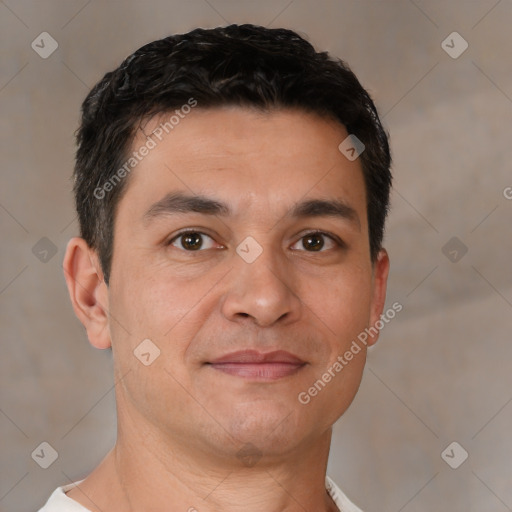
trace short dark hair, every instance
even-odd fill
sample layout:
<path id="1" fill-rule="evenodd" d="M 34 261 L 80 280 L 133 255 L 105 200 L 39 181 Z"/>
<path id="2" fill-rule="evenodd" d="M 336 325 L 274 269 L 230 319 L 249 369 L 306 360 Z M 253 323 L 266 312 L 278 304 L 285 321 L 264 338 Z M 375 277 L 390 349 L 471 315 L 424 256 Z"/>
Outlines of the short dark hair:
<path id="1" fill-rule="evenodd" d="M 76 134 L 78 146 L 74 174 L 74 190 L 81 235 L 90 247 L 97 251 L 106 283 L 110 274 L 113 251 L 113 239 L 116 208 L 127 185 L 127 179 L 120 180 L 126 173 L 126 164 L 136 132 L 143 121 L 190 103 L 192 98 L 201 109 L 228 105 L 255 108 L 266 111 L 278 108 L 293 108 L 335 119 L 341 123 L 364 144 L 365 150 L 360 156 L 365 181 L 371 258 L 374 262 L 381 247 L 392 179 L 390 169 L 391 160 L 387 135 L 383 129 L 374 102 L 343 60 L 331 58 L 327 52 L 317 52 L 310 43 L 293 31 L 285 29 L 273 29 L 247 24 L 208 29 L 196 29 L 186 34 L 172 35 L 145 45 L 126 58 L 118 68 L 106 74 L 93 88 L 83 102 L 81 122 Z M 117 174 L 118 183 L 112 183 Z M 125 172 L 119 172 L 124 164 Z"/>

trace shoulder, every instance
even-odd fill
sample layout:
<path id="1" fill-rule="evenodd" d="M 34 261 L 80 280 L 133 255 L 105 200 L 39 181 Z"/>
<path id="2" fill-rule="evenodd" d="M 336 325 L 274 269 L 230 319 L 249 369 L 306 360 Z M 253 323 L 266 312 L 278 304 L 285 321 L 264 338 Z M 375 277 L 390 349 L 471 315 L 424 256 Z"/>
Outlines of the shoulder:
<path id="1" fill-rule="evenodd" d="M 66 495 L 66 492 L 81 482 L 79 481 L 64 486 L 58 487 L 51 495 L 46 503 L 38 512 L 90 512 L 90 511 Z"/>
<path id="2" fill-rule="evenodd" d="M 347 497 L 328 475 L 326 478 L 326 488 L 329 494 L 341 512 L 362 512 L 362 510 L 352 503 Z"/>

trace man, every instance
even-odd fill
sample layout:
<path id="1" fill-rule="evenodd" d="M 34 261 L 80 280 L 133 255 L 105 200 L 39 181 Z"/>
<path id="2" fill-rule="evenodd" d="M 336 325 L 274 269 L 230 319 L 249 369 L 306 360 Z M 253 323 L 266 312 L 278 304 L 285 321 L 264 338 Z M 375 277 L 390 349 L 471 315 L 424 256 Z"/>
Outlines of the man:
<path id="1" fill-rule="evenodd" d="M 114 448 L 87 478 L 56 490 L 41 511 L 144 512 L 225 512 L 359 511 L 326 474 L 332 426 L 354 400 L 365 364 L 366 348 L 376 342 L 384 306 L 389 260 L 382 244 L 391 180 L 388 142 L 371 99 L 345 64 L 319 52 L 291 30 L 235 25 L 165 38 L 142 47 L 95 86 L 83 103 L 75 171 L 75 195 L 82 237 L 70 240 L 63 265 L 72 303 L 93 347 L 113 350 L 119 434 Z"/>

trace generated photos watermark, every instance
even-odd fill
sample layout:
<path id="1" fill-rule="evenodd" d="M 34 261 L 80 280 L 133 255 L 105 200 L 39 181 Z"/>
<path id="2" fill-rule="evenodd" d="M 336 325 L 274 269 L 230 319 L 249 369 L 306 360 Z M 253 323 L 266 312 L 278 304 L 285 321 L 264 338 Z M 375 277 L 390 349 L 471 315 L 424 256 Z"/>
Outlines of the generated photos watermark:
<path id="1" fill-rule="evenodd" d="M 154 131 L 147 137 L 145 142 L 136 150 L 132 151 L 131 155 L 117 171 L 107 180 L 100 186 L 96 187 L 93 194 L 96 199 L 101 200 L 121 182 L 150 152 L 153 149 L 163 140 L 164 136 L 168 134 L 185 118 L 198 103 L 194 98 L 189 98 L 189 100 L 172 114 L 167 121 L 160 123 Z"/>
<path id="2" fill-rule="evenodd" d="M 338 356 L 336 360 L 308 390 L 298 393 L 298 400 L 301 404 L 305 405 L 311 402 L 312 398 L 318 395 L 334 377 L 342 371 L 349 363 L 362 349 L 362 345 L 367 346 L 367 341 L 369 336 L 376 336 L 385 325 L 395 318 L 396 314 L 403 310 L 403 305 L 396 301 L 372 326 L 366 328 L 353 340 L 349 349 L 344 352 L 344 354 Z"/>

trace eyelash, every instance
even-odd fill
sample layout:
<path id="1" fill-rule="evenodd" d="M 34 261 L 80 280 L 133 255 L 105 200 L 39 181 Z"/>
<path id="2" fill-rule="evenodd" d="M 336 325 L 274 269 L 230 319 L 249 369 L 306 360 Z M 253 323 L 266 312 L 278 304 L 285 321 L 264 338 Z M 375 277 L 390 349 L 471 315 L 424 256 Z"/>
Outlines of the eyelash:
<path id="1" fill-rule="evenodd" d="M 308 236 L 315 235 L 322 235 L 328 238 L 337 245 L 336 249 L 345 249 L 347 246 L 340 238 L 335 235 L 319 230 L 314 230 L 306 233 L 302 235 L 296 243 L 302 239 Z M 213 237 L 197 229 L 192 228 L 188 228 L 180 232 L 175 235 L 165 243 L 166 246 L 170 246 L 177 240 L 181 237 L 187 234 L 192 233 L 196 234 L 205 235 L 213 240 Z M 201 252 L 206 249 L 201 249 L 194 251 L 187 250 L 182 248 L 179 250 L 190 253 Z M 304 250 L 300 252 L 307 252 L 311 253 L 320 252 L 327 252 L 323 250 L 319 251 L 310 251 Z"/>

